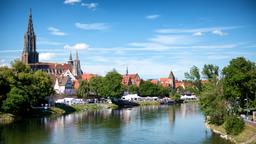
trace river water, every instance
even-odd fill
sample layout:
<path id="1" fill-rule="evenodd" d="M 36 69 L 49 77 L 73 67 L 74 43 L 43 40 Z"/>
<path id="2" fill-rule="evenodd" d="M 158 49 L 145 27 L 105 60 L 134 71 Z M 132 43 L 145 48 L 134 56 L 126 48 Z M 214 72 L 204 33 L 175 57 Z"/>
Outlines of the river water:
<path id="1" fill-rule="evenodd" d="M 187 103 L 187 104 L 164 106 L 150 106 L 121 109 L 114 110 L 108 109 L 97 111 L 87 111 L 71 114 L 56 118 L 48 118 L 24 120 L 9 125 L 1 126 L 0 129 L 0 143 L 7 144 L 105 144 L 166 144 L 211 144 L 209 143 L 224 144 L 229 143 L 207 129 L 204 124 L 204 117 L 199 109 L 198 104 L 194 103 Z"/>

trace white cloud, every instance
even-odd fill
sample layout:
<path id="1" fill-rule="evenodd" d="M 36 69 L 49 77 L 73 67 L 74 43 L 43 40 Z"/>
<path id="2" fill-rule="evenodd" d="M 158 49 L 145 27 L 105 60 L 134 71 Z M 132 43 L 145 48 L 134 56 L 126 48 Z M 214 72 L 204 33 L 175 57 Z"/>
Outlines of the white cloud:
<path id="1" fill-rule="evenodd" d="M 57 28 L 53 27 L 48 27 L 48 31 L 53 35 L 62 36 L 67 35 L 67 34 L 61 31 Z"/>
<path id="2" fill-rule="evenodd" d="M 57 45 L 55 46 L 59 45 L 63 45 L 65 43 L 52 41 L 44 37 L 38 37 L 37 42 L 37 44 L 42 45 Z"/>
<path id="3" fill-rule="evenodd" d="M 156 32 L 165 34 L 170 33 L 195 33 L 199 32 L 203 33 L 207 32 L 211 32 L 217 29 L 218 30 L 229 30 L 241 28 L 241 26 L 229 26 L 227 27 L 216 27 L 200 28 L 189 29 L 179 28 L 173 28 L 161 29 L 157 29 Z"/>
<path id="4" fill-rule="evenodd" d="M 74 45 L 64 45 L 64 49 L 72 49 L 81 50 L 88 49 L 90 46 L 88 44 L 84 43 L 78 43 Z"/>
<path id="5" fill-rule="evenodd" d="M 180 44 L 190 43 L 192 42 L 192 38 L 188 36 L 182 35 L 157 35 L 156 37 L 149 39 L 151 42 L 162 44 L 168 45 L 173 44 L 175 45 Z"/>
<path id="6" fill-rule="evenodd" d="M 75 25 L 76 27 L 84 30 L 103 30 L 108 29 L 108 28 L 107 24 L 103 23 L 82 23 L 76 22 Z"/>
<path id="7" fill-rule="evenodd" d="M 40 61 L 43 60 L 50 60 L 56 57 L 58 55 L 55 53 L 40 53 L 39 56 Z"/>
<path id="8" fill-rule="evenodd" d="M 72 5 L 76 3 L 80 3 L 82 1 L 80 0 L 64 0 L 64 4 L 72 4 Z"/>
<path id="9" fill-rule="evenodd" d="M 221 36 L 227 35 L 227 33 L 225 33 L 221 30 L 216 30 L 212 31 L 213 34 Z"/>
<path id="10" fill-rule="evenodd" d="M 10 65 L 6 63 L 6 60 L 2 59 L 0 59 L 0 67 L 8 66 Z"/>
<path id="11" fill-rule="evenodd" d="M 85 7 L 94 11 L 94 9 L 95 11 L 98 5 L 98 3 L 82 3 L 81 6 Z"/>
<path id="12" fill-rule="evenodd" d="M 154 14 L 153 15 L 149 15 L 145 17 L 147 19 L 152 20 L 156 19 L 160 17 L 160 15 Z"/>
<path id="13" fill-rule="evenodd" d="M 201 32 L 196 32 L 192 34 L 195 36 L 202 36 L 204 34 Z"/>

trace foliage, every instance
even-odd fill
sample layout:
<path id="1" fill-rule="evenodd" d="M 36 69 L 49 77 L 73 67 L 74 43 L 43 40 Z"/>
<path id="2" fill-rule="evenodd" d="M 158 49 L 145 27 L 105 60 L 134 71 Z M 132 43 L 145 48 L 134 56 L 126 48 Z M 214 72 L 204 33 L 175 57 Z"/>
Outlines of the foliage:
<path id="1" fill-rule="evenodd" d="M 77 96 L 80 98 L 85 98 L 89 96 L 90 90 L 90 86 L 88 81 L 86 80 L 82 80 L 81 82 L 80 80 L 80 85 L 77 92 Z"/>
<path id="2" fill-rule="evenodd" d="M 95 95 L 96 96 L 100 96 L 103 91 L 104 91 L 103 88 L 103 77 L 97 76 L 98 77 L 94 77 L 90 79 L 89 84 L 91 93 Z"/>
<path id="3" fill-rule="evenodd" d="M 23 63 L 23 62 L 16 60 L 13 62 L 11 62 L 12 67 L 15 71 L 15 72 L 19 73 L 22 72 L 29 73 L 31 70 L 30 66 Z"/>
<path id="4" fill-rule="evenodd" d="M 184 73 L 186 79 L 193 84 L 193 86 L 192 88 L 194 89 L 191 91 L 197 94 L 199 94 L 201 92 L 202 88 L 201 78 L 199 70 L 199 68 L 195 66 L 191 67 L 189 74 L 187 71 L 185 74 Z"/>
<path id="5" fill-rule="evenodd" d="M 1 103 L 3 103 L 2 108 L 7 112 L 9 112 L 15 114 L 22 114 L 27 112 L 31 109 L 31 105 L 38 105 L 41 101 L 45 101 L 45 98 L 50 95 L 54 93 L 50 76 L 46 73 L 41 71 L 32 72 L 28 66 L 19 61 L 14 61 L 12 64 L 12 68 L 8 68 L 6 67 L 0 68 L 0 79 L 1 91 L 2 99 L 0 99 Z"/>
<path id="6" fill-rule="evenodd" d="M 2 106 L 5 112 L 11 113 L 14 114 L 24 114 L 26 112 L 28 105 L 29 107 L 28 100 L 28 96 L 25 91 L 15 87 L 13 88 L 12 88 L 10 92 L 6 95 L 8 95 L 6 100 L 3 102 L 3 106 Z"/>
<path id="7" fill-rule="evenodd" d="M 237 105 L 236 101 L 238 101 L 241 108 L 245 108 L 245 99 L 248 99 L 248 101 L 254 101 L 256 98 L 256 90 L 255 92 L 256 86 L 256 67 L 255 63 L 249 61 L 242 57 L 237 57 L 239 58 L 232 59 L 229 64 L 228 66 L 223 69 L 224 80 L 224 84 L 225 96 L 229 103 L 232 107 L 236 107 Z"/>
<path id="8" fill-rule="evenodd" d="M 146 96 L 169 96 L 169 92 L 170 92 L 169 88 L 166 88 L 160 85 L 156 85 L 152 83 L 149 81 L 143 81 L 140 83 L 139 90 L 140 95 L 145 97 Z"/>
<path id="9" fill-rule="evenodd" d="M 226 106 L 224 98 L 223 87 L 223 82 L 218 80 L 219 79 L 215 79 L 205 85 L 200 97 L 200 107 L 201 109 L 205 114 L 206 115 L 210 117 L 209 122 L 213 124 L 220 125 L 224 122 L 224 118 L 227 112 L 226 111 Z"/>
<path id="10" fill-rule="evenodd" d="M 225 129 L 228 135 L 229 134 L 236 135 L 243 131 L 244 127 L 244 125 L 245 125 L 243 120 L 240 118 L 234 115 L 230 115 L 232 116 L 228 116 L 225 121 L 224 126 Z"/>
<path id="11" fill-rule="evenodd" d="M 124 92 L 124 87 L 121 82 L 122 80 L 122 76 L 118 73 L 115 71 L 110 71 L 112 72 L 108 72 L 106 76 L 103 79 L 103 86 L 101 91 L 101 95 L 105 97 L 113 97 L 111 98 L 117 97 L 117 98 L 122 96 Z"/>
<path id="12" fill-rule="evenodd" d="M 135 85 L 130 85 L 127 87 L 127 91 L 132 94 L 137 94 L 139 91 L 139 87 Z"/>
<path id="13" fill-rule="evenodd" d="M 176 93 L 171 97 L 175 100 L 179 100 L 181 97 L 182 96 L 178 93 Z"/>
<path id="14" fill-rule="evenodd" d="M 205 64 L 203 68 L 202 73 L 205 78 L 209 80 L 215 78 L 217 78 L 219 75 L 219 67 L 215 65 L 211 64 Z"/>

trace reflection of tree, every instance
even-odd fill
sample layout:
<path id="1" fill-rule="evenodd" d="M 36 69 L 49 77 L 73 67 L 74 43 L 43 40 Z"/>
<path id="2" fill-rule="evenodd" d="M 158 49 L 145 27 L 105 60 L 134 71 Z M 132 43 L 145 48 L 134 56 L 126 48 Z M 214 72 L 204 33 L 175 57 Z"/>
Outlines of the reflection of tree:
<path id="1" fill-rule="evenodd" d="M 38 120 L 39 119 L 33 119 L 31 120 L 27 120 L 21 121 L 14 123 L 2 126 L 0 131 L 1 135 L 0 139 L 1 139 L 0 143 L 2 143 L 2 139 L 4 144 L 17 144 L 21 143 L 28 144 L 32 144 L 36 142 L 45 140 L 46 139 L 50 136 L 50 129 L 46 128 L 44 128 L 43 122 Z"/>
<path id="2" fill-rule="evenodd" d="M 215 144 L 233 144 L 231 142 L 226 140 L 222 138 L 217 134 L 214 133 L 210 131 L 206 131 L 205 135 L 205 139 L 201 142 L 204 144 L 210 144 L 208 143 Z"/>

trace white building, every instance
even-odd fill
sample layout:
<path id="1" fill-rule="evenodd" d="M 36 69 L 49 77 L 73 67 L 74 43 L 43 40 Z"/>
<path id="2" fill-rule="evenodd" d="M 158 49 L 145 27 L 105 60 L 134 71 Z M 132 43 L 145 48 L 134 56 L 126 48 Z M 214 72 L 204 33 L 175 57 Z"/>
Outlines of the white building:
<path id="1" fill-rule="evenodd" d="M 123 100 L 134 101 L 138 101 L 142 100 L 142 97 L 141 97 L 136 94 L 131 94 L 123 96 L 120 98 Z"/>

